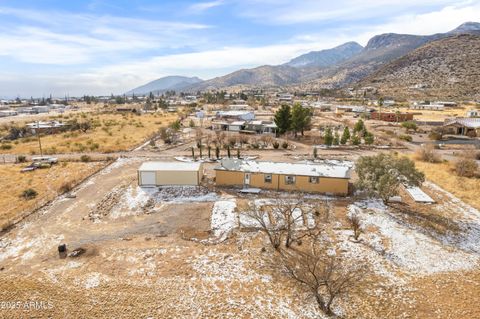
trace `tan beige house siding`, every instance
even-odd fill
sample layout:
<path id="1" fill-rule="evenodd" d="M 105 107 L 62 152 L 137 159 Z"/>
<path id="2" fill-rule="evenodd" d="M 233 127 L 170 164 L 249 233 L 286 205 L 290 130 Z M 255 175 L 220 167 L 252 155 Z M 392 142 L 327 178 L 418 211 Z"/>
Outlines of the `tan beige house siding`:
<path id="1" fill-rule="evenodd" d="M 215 181 L 217 185 L 231 186 L 236 185 L 243 185 L 244 181 L 244 173 L 242 172 L 228 171 L 222 171 L 216 170 L 216 174 Z"/>
<path id="2" fill-rule="evenodd" d="M 159 185 L 199 185 L 198 177 L 198 173 L 195 171 L 156 171 L 156 184 Z"/>
<path id="3" fill-rule="evenodd" d="M 251 173 L 250 186 L 264 189 L 285 190 L 294 190 L 308 192 L 329 193 L 341 195 L 347 195 L 348 191 L 349 179 L 320 177 L 319 176 L 318 183 L 310 183 L 308 176 L 295 176 L 295 184 L 286 184 L 285 179 L 285 175 L 272 174 L 272 183 L 265 183 L 265 174 L 261 173 Z M 225 186 L 244 185 L 244 172 L 220 170 L 216 170 L 216 184 L 219 186 Z"/>
<path id="4" fill-rule="evenodd" d="M 200 168 L 198 171 L 194 170 L 186 171 L 171 170 L 143 171 L 146 172 L 151 172 L 155 174 L 155 185 L 159 186 L 168 185 L 199 185 L 202 179 L 203 175 L 203 166 L 200 166 Z M 139 185 L 145 184 L 141 177 L 142 176 L 140 171 L 138 171 L 138 177 Z"/>

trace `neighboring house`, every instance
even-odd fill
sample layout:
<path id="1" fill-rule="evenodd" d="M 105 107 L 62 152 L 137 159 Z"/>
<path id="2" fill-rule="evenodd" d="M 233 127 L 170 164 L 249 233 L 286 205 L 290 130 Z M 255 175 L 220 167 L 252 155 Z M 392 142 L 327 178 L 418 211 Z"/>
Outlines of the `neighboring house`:
<path id="1" fill-rule="evenodd" d="M 228 131 L 235 131 L 237 132 L 243 130 L 245 126 L 246 121 L 235 121 L 228 124 Z"/>
<path id="2" fill-rule="evenodd" d="M 383 105 L 386 106 L 392 106 L 396 104 L 395 100 L 384 100 Z"/>
<path id="3" fill-rule="evenodd" d="M 139 186 L 144 186 L 149 187 L 171 185 L 191 185 L 195 186 L 199 185 L 203 177 L 203 167 L 202 163 L 196 162 L 191 163 L 181 162 L 145 162 L 138 168 L 138 182 Z"/>
<path id="4" fill-rule="evenodd" d="M 337 105 L 336 107 L 335 105 L 335 112 L 336 114 L 345 113 L 353 112 L 354 106 Z"/>
<path id="5" fill-rule="evenodd" d="M 441 104 L 414 104 L 409 108 L 419 110 L 432 110 L 441 111 L 445 109 L 445 106 Z"/>
<path id="6" fill-rule="evenodd" d="M 63 123 L 56 121 L 52 121 L 46 122 L 41 121 L 37 122 L 34 122 L 26 124 L 26 128 L 30 130 L 32 134 L 36 134 L 37 130 L 40 133 L 48 132 L 49 133 L 54 133 L 62 130 L 67 125 Z"/>
<path id="7" fill-rule="evenodd" d="M 3 117 L 14 116 L 18 114 L 16 111 L 12 110 L 0 110 L 0 117 Z"/>
<path id="8" fill-rule="evenodd" d="M 247 131 L 254 132 L 258 134 L 270 133 L 272 134 L 276 133 L 277 129 L 277 127 L 275 123 L 271 121 L 268 121 L 257 120 L 253 121 L 250 121 L 245 124 L 245 126 L 244 130 Z"/>
<path id="9" fill-rule="evenodd" d="M 228 131 L 245 133 L 268 134 L 275 134 L 277 130 L 277 127 L 275 123 L 271 121 L 257 120 L 251 121 L 216 121 L 212 122 L 212 129 L 220 131 Z"/>
<path id="10" fill-rule="evenodd" d="M 283 93 L 278 95 L 278 101 L 283 102 L 291 102 L 293 100 L 294 96 L 293 94 L 287 93 Z"/>
<path id="11" fill-rule="evenodd" d="M 437 101 L 431 104 L 442 105 L 445 107 L 456 107 L 457 105 L 457 103 L 456 102 L 448 101 Z"/>
<path id="12" fill-rule="evenodd" d="M 242 121 L 249 121 L 255 119 L 255 115 L 254 112 L 248 111 L 218 111 L 216 114 L 216 118 L 219 119 L 227 120 Z"/>
<path id="13" fill-rule="evenodd" d="M 480 118 L 456 118 L 454 119 L 447 119 L 442 127 L 446 134 L 461 135 L 472 137 L 480 137 Z"/>
<path id="14" fill-rule="evenodd" d="M 372 112 L 370 116 L 370 118 L 374 120 L 378 120 L 390 122 L 402 122 L 409 121 L 413 120 L 413 114 L 409 113 L 404 113 L 384 112 Z"/>
<path id="15" fill-rule="evenodd" d="M 473 118 L 480 117 L 480 110 L 470 110 L 466 112 L 466 116 L 470 118 Z"/>
<path id="16" fill-rule="evenodd" d="M 119 112 L 129 112 L 138 113 L 142 112 L 143 105 L 126 104 L 116 105 L 116 111 Z"/>
<path id="17" fill-rule="evenodd" d="M 219 166 L 215 168 L 216 182 L 216 186 L 238 186 L 276 190 L 308 192 L 333 194 L 346 196 L 349 191 L 350 168 L 346 166 L 329 164 L 310 164 L 267 162 L 247 161 L 236 159 L 224 159 Z"/>
<path id="18" fill-rule="evenodd" d="M 47 106 L 34 106 L 31 108 L 34 112 L 35 113 L 48 113 L 50 112 L 50 108 Z"/>

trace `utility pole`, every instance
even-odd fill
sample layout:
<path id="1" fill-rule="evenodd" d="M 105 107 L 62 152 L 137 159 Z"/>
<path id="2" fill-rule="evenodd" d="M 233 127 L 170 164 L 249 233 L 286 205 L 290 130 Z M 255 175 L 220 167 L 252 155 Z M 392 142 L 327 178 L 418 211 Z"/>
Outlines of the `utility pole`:
<path id="1" fill-rule="evenodd" d="M 37 124 L 36 127 L 36 133 L 38 140 L 40 152 L 40 156 L 43 156 L 42 146 L 41 144 L 41 140 L 39 132 L 39 121 L 37 121 L 36 124 Z"/>

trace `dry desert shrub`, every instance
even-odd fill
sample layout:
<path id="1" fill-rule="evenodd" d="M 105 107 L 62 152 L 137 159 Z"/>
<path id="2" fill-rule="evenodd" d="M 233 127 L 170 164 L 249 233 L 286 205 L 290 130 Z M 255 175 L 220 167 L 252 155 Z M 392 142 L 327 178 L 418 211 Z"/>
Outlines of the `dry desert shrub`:
<path id="1" fill-rule="evenodd" d="M 455 164 L 455 171 L 458 176 L 471 178 L 476 176 L 477 174 L 478 169 L 478 165 L 474 159 L 470 157 L 466 157 L 459 159 Z"/>
<path id="2" fill-rule="evenodd" d="M 431 144 L 426 144 L 421 147 L 416 151 L 415 155 L 416 159 L 422 161 L 432 163 L 437 163 L 441 162 L 441 158 L 440 156 L 435 150 L 434 146 Z"/>

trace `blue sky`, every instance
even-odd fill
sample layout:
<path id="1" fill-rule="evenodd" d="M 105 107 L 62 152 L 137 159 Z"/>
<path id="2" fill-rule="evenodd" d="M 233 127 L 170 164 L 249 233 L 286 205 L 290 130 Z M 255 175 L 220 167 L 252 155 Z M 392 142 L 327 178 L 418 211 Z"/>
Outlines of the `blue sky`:
<path id="1" fill-rule="evenodd" d="M 268 64 L 281 64 L 302 53 L 329 48 L 352 40 L 364 45 L 373 35 L 387 32 L 425 34 L 447 31 L 466 21 L 475 21 L 480 19 L 480 1 L 414 0 L 341 0 L 334 1 L 306 0 L 214 0 L 198 1 L 178 0 L 155 1 L 95 0 L 89 1 L 29 0 L 16 1 L 0 0 L 0 97 L 31 96 L 101 94 L 120 93 L 165 75 L 198 76 L 205 79 L 223 75 L 234 70 Z"/>

